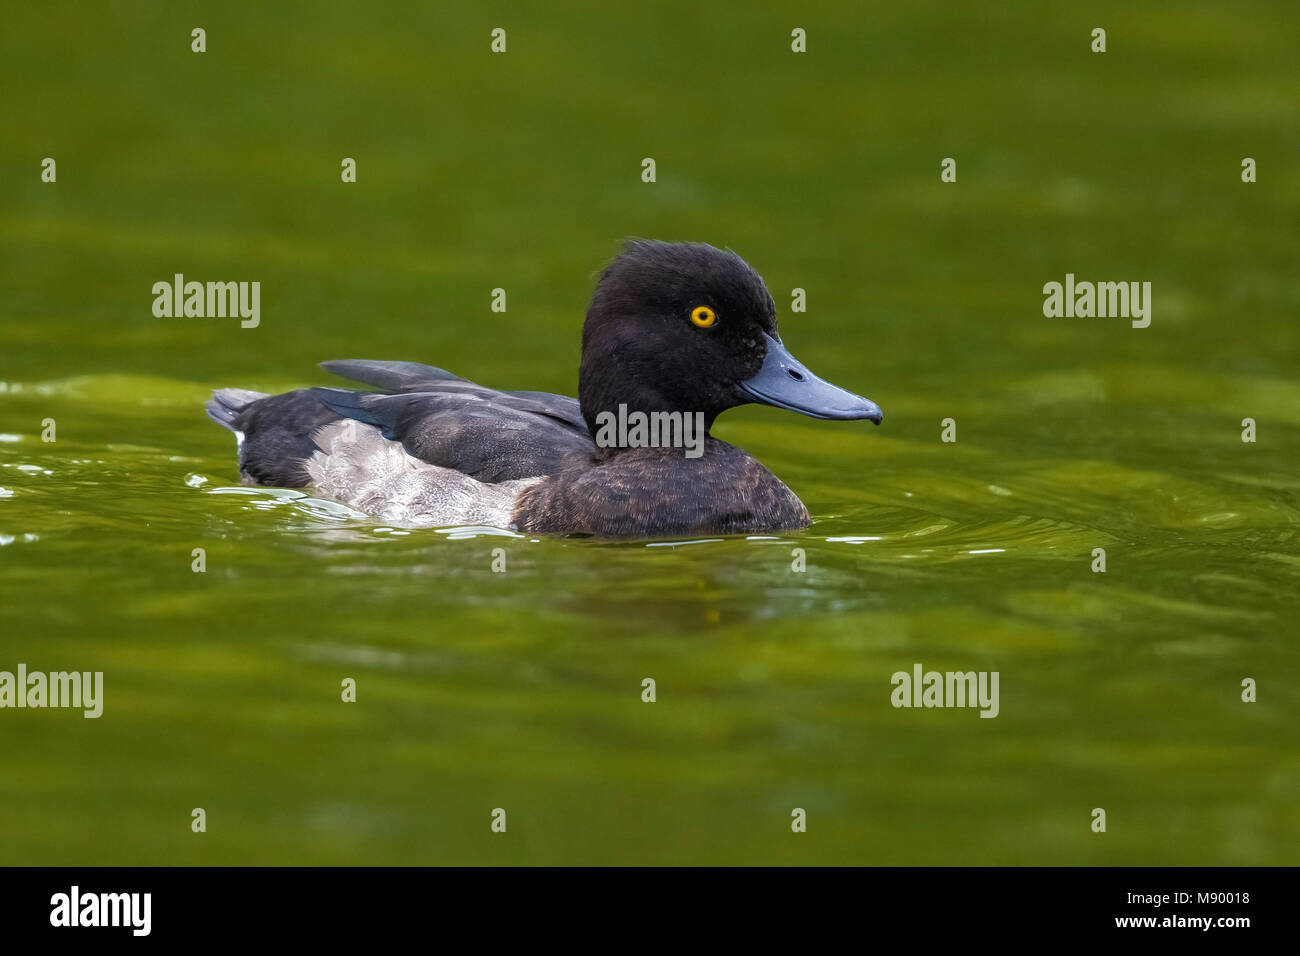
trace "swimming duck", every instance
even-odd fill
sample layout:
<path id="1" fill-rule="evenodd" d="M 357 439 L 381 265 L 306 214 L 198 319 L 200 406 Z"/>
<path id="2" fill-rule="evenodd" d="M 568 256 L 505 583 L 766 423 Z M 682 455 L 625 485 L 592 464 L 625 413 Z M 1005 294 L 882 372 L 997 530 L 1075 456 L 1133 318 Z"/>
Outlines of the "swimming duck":
<path id="1" fill-rule="evenodd" d="M 877 404 L 818 378 L 790 354 L 778 335 L 774 302 L 760 276 L 736 254 L 704 244 L 635 240 L 600 275 L 583 326 L 578 399 L 548 393 L 488 389 L 438 368 L 411 362 L 344 360 L 321 363 L 330 372 L 380 391 L 309 387 L 274 396 L 237 388 L 218 389 L 206 407 L 209 417 L 236 434 L 241 477 L 246 484 L 305 487 L 396 525 L 413 526 L 489 525 L 524 532 L 636 537 L 785 531 L 808 526 L 809 511 L 788 487 L 747 453 L 708 434 L 722 411 L 751 402 L 770 405 L 821 419 L 882 421 Z M 627 421 L 657 423 L 680 447 L 647 440 L 647 428 L 625 428 Z"/>

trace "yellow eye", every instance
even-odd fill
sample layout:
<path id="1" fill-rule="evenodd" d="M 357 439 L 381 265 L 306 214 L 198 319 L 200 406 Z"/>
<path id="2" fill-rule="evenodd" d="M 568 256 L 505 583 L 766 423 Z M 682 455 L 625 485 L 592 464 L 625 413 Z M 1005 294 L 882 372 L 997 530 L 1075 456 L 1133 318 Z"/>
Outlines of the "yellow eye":
<path id="1" fill-rule="evenodd" d="M 690 317 L 693 324 L 698 327 L 705 328 L 709 328 L 716 324 L 717 319 L 714 311 L 710 308 L 706 306 L 699 306 L 693 310 Z"/>

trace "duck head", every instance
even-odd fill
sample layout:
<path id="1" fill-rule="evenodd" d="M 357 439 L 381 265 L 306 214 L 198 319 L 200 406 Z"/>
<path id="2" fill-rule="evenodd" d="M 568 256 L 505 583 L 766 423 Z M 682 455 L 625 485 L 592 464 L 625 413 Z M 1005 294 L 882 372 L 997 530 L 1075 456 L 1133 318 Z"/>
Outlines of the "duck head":
<path id="1" fill-rule="evenodd" d="M 602 273 L 589 306 L 583 332 L 579 395 L 584 420 L 595 435 L 597 415 L 626 406 L 628 411 L 702 413 L 707 429 L 722 411 L 744 404 L 766 404 L 822 419 L 867 419 L 878 425 L 884 416 L 876 403 L 822 380 L 791 355 L 779 338 L 774 303 L 761 277 L 739 256 L 706 244 L 634 240 Z"/>

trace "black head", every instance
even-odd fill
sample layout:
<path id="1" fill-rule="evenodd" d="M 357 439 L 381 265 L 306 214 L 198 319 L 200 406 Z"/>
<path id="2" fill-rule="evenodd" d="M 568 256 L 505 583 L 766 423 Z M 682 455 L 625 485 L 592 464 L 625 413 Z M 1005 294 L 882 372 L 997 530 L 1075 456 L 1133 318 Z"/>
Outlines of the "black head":
<path id="1" fill-rule="evenodd" d="M 794 359 L 779 341 L 774 302 L 761 277 L 739 256 L 706 244 L 634 240 L 602 273 L 589 306 L 583 333 L 579 396 L 584 418 L 594 434 L 596 415 L 626 405 L 628 411 L 702 413 L 707 428 L 723 410 L 752 402 L 771 404 L 820 418 L 867 418 L 879 423 L 881 412 L 873 403 L 820 380 Z"/>

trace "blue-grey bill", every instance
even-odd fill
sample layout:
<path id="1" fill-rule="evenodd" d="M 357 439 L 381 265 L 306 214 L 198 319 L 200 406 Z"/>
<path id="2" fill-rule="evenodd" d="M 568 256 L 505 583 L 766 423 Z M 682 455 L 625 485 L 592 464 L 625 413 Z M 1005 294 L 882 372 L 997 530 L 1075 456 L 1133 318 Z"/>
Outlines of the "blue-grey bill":
<path id="1" fill-rule="evenodd" d="M 851 420 L 868 419 L 879 426 L 883 418 L 883 412 L 874 402 L 825 381 L 814 374 L 795 358 L 779 341 L 764 333 L 768 349 L 763 364 L 756 375 L 741 383 L 740 389 L 752 401 L 793 411 L 813 418 L 833 420 Z"/>

